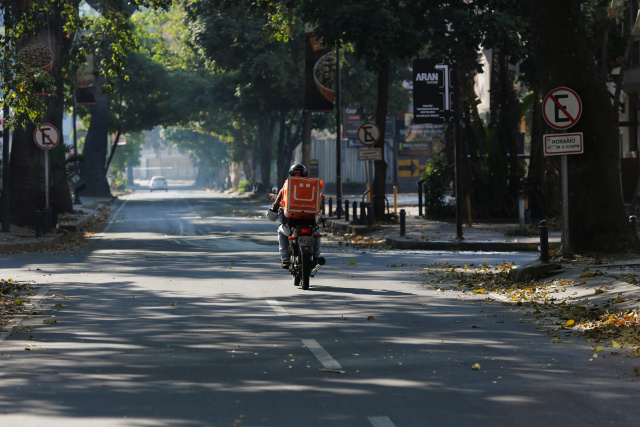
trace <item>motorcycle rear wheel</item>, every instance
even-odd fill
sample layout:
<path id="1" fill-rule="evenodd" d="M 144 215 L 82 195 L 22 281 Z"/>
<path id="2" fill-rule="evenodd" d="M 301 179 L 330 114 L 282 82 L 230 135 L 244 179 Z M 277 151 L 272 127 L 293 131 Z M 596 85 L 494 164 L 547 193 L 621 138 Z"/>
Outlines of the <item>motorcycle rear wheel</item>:
<path id="1" fill-rule="evenodd" d="M 301 258 L 300 267 L 300 274 L 302 283 L 301 286 L 303 290 L 308 290 L 310 281 L 311 263 L 311 254 L 302 254 Z"/>
<path id="2" fill-rule="evenodd" d="M 291 273 L 293 280 L 293 285 L 296 286 L 300 286 L 301 279 L 301 275 L 299 273 L 299 267 L 298 267 L 301 263 L 301 261 L 297 250 L 291 257 L 290 273 Z"/>

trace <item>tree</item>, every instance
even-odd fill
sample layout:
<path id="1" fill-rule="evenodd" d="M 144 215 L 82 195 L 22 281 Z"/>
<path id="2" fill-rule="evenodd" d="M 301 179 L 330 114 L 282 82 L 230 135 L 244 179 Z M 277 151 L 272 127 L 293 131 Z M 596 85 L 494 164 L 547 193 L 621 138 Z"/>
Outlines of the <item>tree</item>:
<path id="1" fill-rule="evenodd" d="M 610 101 L 605 83 L 587 43 L 579 0 L 569 0 L 562 2 L 554 2 L 550 0 L 528 1 L 535 59 L 542 93 L 546 93 L 557 87 L 564 86 L 573 89 L 582 99 L 583 111 L 581 119 L 570 131 L 582 132 L 584 136 L 584 154 L 567 156 L 569 188 L 569 228 L 568 233 L 570 245 L 568 249 L 577 253 L 601 252 L 614 253 L 638 248 L 638 237 L 631 232 L 623 204 L 620 177 L 620 157 L 618 135 L 614 114 L 608 108 Z"/>
<path id="2" fill-rule="evenodd" d="M 4 34 L 12 39 L 10 45 L 16 47 L 15 52 L 23 52 L 26 47 L 38 45 L 41 51 L 50 50 L 52 59 L 49 74 L 39 71 L 40 65 L 29 65 L 5 48 L 3 52 L 6 59 L 16 64 L 15 71 L 9 79 L 5 73 L 5 91 L 13 94 L 4 100 L 13 103 L 15 114 L 6 124 L 15 127 L 11 155 L 11 217 L 14 223 L 20 225 L 32 225 L 35 210 L 44 207 L 45 186 L 51 186 L 51 205 L 56 213 L 72 211 L 72 206 L 66 175 L 64 141 L 60 141 L 59 146 L 51 151 L 52 180 L 50 184 L 44 182 L 44 164 L 42 152 L 33 145 L 34 130 L 43 122 L 49 123 L 61 130 L 64 107 L 64 93 L 72 78 L 78 58 L 82 56 L 81 52 L 72 50 L 76 32 L 85 27 L 86 20 L 79 15 L 80 0 L 61 0 L 55 1 L 35 0 L 1 1 L 5 12 L 11 11 L 12 28 Z M 130 48 L 126 27 L 116 25 L 110 32 L 110 55 L 105 55 L 100 71 L 109 78 L 116 76 L 122 67 L 122 58 Z M 167 7 L 172 0 L 135 0 L 129 2 L 129 6 Z M 124 11 L 124 2 L 120 0 L 88 1 L 93 4 Z M 50 94 L 38 101 L 35 92 Z M 104 172 L 104 159 L 101 167 Z"/>
<path id="3" fill-rule="evenodd" d="M 279 124 L 288 126 L 300 121 L 302 104 L 303 62 L 302 35 L 299 31 L 289 44 L 285 45 L 265 38 L 264 27 L 267 22 L 263 13 L 255 9 L 248 9 L 242 4 L 233 4 L 225 6 L 218 0 L 204 0 L 197 2 L 186 2 L 185 6 L 192 33 L 191 43 L 200 51 L 212 70 L 221 75 L 228 86 L 233 88 L 233 97 L 219 106 L 232 116 L 232 122 L 242 123 L 242 129 L 236 126 L 228 134 L 233 137 L 234 151 L 238 154 L 240 147 L 257 147 L 261 170 L 260 180 L 266 185 L 270 184 L 273 135 Z M 232 157 L 241 157 L 232 153 Z"/>
<path id="4" fill-rule="evenodd" d="M 71 41 L 68 37 L 67 25 L 74 19 L 73 12 L 66 9 L 67 4 L 56 2 L 49 4 L 36 2 L 18 1 L 15 5 L 14 22 L 18 31 L 16 39 L 16 51 L 21 52 L 35 45 L 43 46 L 51 52 L 52 66 L 50 72 L 56 86 L 45 89 L 50 94 L 42 99 L 41 104 L 31 111 L 29 107 L 18 110 L 11 153 L 10 186 L 11 202 L 10 207 L 12 223 L 23 226 L 33 225 L 35 211 L 45 207 L 45 186 L 50 186 L 50 205 L 54 212 L 68 212 L 72 210 L 72 203 L 66 179 L 64 141 L 59 141 L 59 145 L 50 152 L 50 182 L 45 183 L 45 164 L 43 151 L 34 144 L 33 137 L 36 127 L 43 123 L 50 123 L 61 131 L 64 106 L 64 99 L 61 95 L 65 76 L 64 65 L 71 47 Z M 32 97 L 37 90 L 37 84 L 32 81 L 29 90 Z M 20 93 L 25 87 L 13 88 L 15 93 Z M 71 7 L 77 6 L 77 2 L 69 2 Z"/>
<path id="5" fill-rule="evenodd" d="M 337 47 L 344 45 L 353 45 L 353 50 L 356 56 L 364 61 L 368 69 L 375 73 L 377 80 L 376 86 L 377 100 L 374 114 L 376 123 L 380 130 L 381 138 L 374 146 L 384 152 L 385 142 L 384 138 L 388 108 L 390 72 L 392 61 L 396 59 L 409 59 L 419 51 L 423 43 L 418 35 L 423 22 L 419 19 L 423 11 L 418 4 L 397 0 L 381 0 L 345 2 L 337 0 L 319 0 L 315 1 L 285 2 L 291 8 L 297 7 L 298 15 L 302 21 L 313 25 L 315 34 L 323 39 L 323 43 L 328 46 Z M 372 187 L 374 211 L 376 218 L 382 218 L 385 210 L 385 203 L 387 164 L 383 156 L 382 160 L 375 161 L 375 174 Z"/>

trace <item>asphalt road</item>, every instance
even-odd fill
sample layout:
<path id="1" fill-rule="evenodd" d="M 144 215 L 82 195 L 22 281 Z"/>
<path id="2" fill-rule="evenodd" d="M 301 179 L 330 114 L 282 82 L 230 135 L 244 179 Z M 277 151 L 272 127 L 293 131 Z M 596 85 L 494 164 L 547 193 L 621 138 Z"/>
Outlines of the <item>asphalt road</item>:
<path id="1" fill-rule="evenodd" d="M 561 334 L 561 343 L 554 343 L 524 308 L 487 300 L 481 295 L 453 293 L 437 287 L 437 275 L 426 277 L 428 269 L 440 264 L 522 264 L 535 258 L 536 254 L 502 253 L 489 254 L 406 251 L 349 250 L 328 240 L 323 249 L 328 264 L 311 281 L 311 289 L 303 292 L 279 266 L 275 225 L 256 215 L 262 208 L 220 194 L 171 190 L 166 193 L 136 192 L 115 206 L 112 225 L 78 252 L 2 256 L 0 278 L 34 282 L 37 294 L 31 297 L 35 312 L 14 323 L 13 333 L 0 335 L 0 426 L 457 426 L 546 426 L 635 425 L 639 414 L 633 358 L 610 356 L 593 360 L 593 345 L 580 336 Z"/>

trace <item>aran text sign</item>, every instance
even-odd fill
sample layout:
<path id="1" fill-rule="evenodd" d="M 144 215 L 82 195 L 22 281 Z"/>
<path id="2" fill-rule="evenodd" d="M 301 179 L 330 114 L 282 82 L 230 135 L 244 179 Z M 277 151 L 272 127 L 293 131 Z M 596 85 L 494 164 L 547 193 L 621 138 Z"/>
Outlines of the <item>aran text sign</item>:
<path id="1" fill-rule="evenodd" d="M 455 71 L 455 63 L 449 59 L 418 59 L 413 62 L 413 77 L 414 123 L 418 124 L 427 123 L 449 123 L 454 121 L 455 117 L 455 112 L 453 102 L 454 89 L 452 76 Z"/>
<path id="2" fill-rule="evenodd" d="M 576 154 L 581 154 L 584 152 L 583 139 L 583 133 L 580 132 L 576 133 L 552 134 L 544 135 L 544 152 L 545 156 Z"/>

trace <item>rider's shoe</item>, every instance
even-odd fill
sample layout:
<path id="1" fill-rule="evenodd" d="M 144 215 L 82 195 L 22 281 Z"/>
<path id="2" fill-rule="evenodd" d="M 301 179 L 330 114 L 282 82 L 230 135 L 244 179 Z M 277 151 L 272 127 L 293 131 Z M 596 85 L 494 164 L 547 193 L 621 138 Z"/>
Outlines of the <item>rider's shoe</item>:
<path id="1" fill-rule="evenodd" d="M 282 263 L 281 267 L 284 269 L 288 269 L 290 265 L 290 260 L 283 260 Z"/>
<path id="2" fill-rule="evenodd" d="M 318 265 L 322 266 L 325 265 L 326 261 L 324 257 L 317 257 L 316 259 L 315 257 L 312 263 L 313 264 L 312 267 L 314 267 Z"/>

